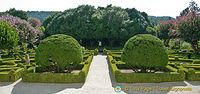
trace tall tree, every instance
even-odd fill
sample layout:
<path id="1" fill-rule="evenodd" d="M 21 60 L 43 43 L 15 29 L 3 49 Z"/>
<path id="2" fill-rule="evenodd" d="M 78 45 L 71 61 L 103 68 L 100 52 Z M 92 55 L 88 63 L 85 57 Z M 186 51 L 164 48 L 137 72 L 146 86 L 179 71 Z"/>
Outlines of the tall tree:
<path id="1" fill-rule="evenodd" d="M 193 49 L 194 49 L 195 54 L 196 53 L 199 53 L 200 51 L 200 49 L 198 45 L 198 41 L 200 41 L 200 17 L 195 13 L 197 12 L 193 11 L 192 12 L 184 16 L 182 16 L 178 18 L 177 19 L 176 24 L 175 22 L 172 29 L 171 27 L 171 30 L 169 34 L 170 35 L 176 38 L 179 38 L 191 44 Z"/>
<path id="2" fill-rule="evenodd" d="M 18 17 L 24 20 L 28 21 L 28 15 L 25 11 L 19 10 L 14 9 L 16 8 L 11 8 L 11 9 L 1 14 L 3 15 L 7 15 L 7 14 L 11 15 L 15 17 Z"/>
<path id="3" fill-rule="evenodd" d="M 133 24 L 135 27 L 136 28 L 140 30 L 135 30 L 139 33 L 147 33 L 146 30 L 146 29 L 150 24 L 150 23 L 147 13 L 143 12 L 141 12 L 135 9 L 136 8 L 128 9 L 129 8 L 125 9 L 128 14 L 130 18 L 130 20 L 134 21 L 133 22 Z"/>
<path id="4" fill-rule="evenodd" d="M 47 25 L 46 32 L 47 36 L 54 34 L 65 34 L 69 35 L 73 37 L 80 42 L 81 41 L 86 43 L 90 43 L 91 46 L 93 46 L 95 39 L 93 35 L 96 30 L 94 29 L 97 29 L 93 27 L 92 18 L 97 14 L 95 14 L 97 10 L 92 6 L 87 5 L 83 5 L 73 9 L 71 9 L 67 10 L 60 14 L 54 17 L 52 21 Z M 92 40 L 94 41 L 89 41 Z"/>
<path id="5" fill-rule="evenodd" d="M 200 11 L 200 9 L 195 1 L 191 0 L 190 5 L 189 3 L 189 7 L 188 7 L 181 12 L 180 15 L 181 16 L 187 15 L 188 14 L 192 12 L 193 11 L 197 13 Z"/>
<path id="6" fill-rule="evenodd" d="M 158 37 L 164 41 L 164 44 L 167 48 L 169 45 L 170 38 L 169 31 L 170 33 L 170 28 L 173 26 L 174 20 L 169 20 L 167 21 L 163 21 L 159 24 L 158 29 Z"/>
<path id="7" fill-rule="evenodd" d="M 102 26 L 103 24 L 102 33 L 104 34 L 103 39 L 106 39 L 108 41 L 109 45 L 109 46 L 113 46 L 113 45 L 116 41 L 121 42 L 122 42 L 125 40 L 123 39 L 128 37 L 128 33 L 126 29 L 126 26 L 131 23 L 127 12 L 123 9 L 122 8 L 109 5 L 104 9 L 100 11 L 103 11 L 102 18 L 102 23 L 103 21 Z"/>
<path id="8" fill-rule="evenodd" d="M 16 46 L 18 43 L 19 39 L 17 30 L 13 27 L 7 23 L 2 21 L 0 21 L 0 49 L 9 49 L 9 50 Z"/>

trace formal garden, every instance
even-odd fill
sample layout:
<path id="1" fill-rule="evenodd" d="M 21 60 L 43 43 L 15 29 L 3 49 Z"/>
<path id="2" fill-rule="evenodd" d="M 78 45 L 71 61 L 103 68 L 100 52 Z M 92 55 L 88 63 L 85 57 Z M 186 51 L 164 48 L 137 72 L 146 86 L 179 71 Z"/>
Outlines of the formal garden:
<path id="1" fill-rule="evenodd" d="M 28 15 L 25 11 L 13 9 L 7 11 L 0 14 L 0 82 L 14 82 L 22 78 L 22 82 L 37 83 L 85 83 L 93 58 L 98 55 L 107 56 L 108 65 L 109 65 L 112 76 L 117 83 L 153 83 L 172 82 L 193 81 L 200 81 L 200 14 L 198 6 L 194 4 L 183 10 L 177 18 L 170 18 L 157 22 L 157 23 L 149 18 L 147 13 L 138 11 L 134 8 L 130 9 L 128 8 L 124 9 L 120 7 L 109 5 L 105 7 L 101 7 L 95 8 L 89 5 L 82 5 L 75 8 L 69 9 L 62 12 L 56 12 L 46 18 L 41 22 L 36 18 L 27 17 Z"/>

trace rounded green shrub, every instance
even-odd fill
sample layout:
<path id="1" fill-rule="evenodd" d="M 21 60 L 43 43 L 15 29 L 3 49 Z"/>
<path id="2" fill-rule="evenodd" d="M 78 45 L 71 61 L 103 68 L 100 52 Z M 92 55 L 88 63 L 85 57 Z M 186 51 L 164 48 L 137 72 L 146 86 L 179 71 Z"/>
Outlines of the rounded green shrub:
<path id="1" fill-rule="evenodd" d="M 167 51 L 162 41 L 158 38 L 149 34 L 139 34 L 129 39 L 126 43 L 123 49 L 123 52 L 121 56 L 122 61 L 126 62 L 127 65 L 133 68 L 137 67 L 138 68 L 145 69 L 152 68 L 156 69 L 159 68 L 163 68 L 167 65 L 168 61 L 168 56 Z"/>
<path id="2" fill-rule="evenodd" d="M 77 40 L 76 40 L 72 37 L 67 35 L 61 34 L 57 34 L 46 38 L 47 39 L 42 40 L 37 49 L 36 48 L 36 52 L 35 59 L 37 64 L 43 66 L 52 66 L 52 65 L 57 67 L 59 73 L 60 70 L 72 70 L 72 68 L 76 66 L 81 62 L 83 58 L 83 54 L 82 49 L 80 45 Z"/>

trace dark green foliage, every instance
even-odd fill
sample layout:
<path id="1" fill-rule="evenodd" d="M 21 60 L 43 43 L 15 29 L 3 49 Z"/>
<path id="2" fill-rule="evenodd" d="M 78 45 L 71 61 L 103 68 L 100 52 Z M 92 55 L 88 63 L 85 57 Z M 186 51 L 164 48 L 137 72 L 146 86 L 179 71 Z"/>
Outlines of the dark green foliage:
<path id="1" fill-rule="evenodd" d="M 74 9 L 70 9 L 65 11 L 61 13 L 56 14 L 49 17 L 50 18 L 46 20 L 48 24 L 48 20 L 52 19 L 52 21 L 47 25 L 45 35 L 48 36 L 54 34 L 65 34 L 69 35 L 73 37 L 77 40 L 81 42 L 79 43 L 84 45 L 84 46 L 88 44 L 91 46 L 93 46 L 96 40 L 95 41 L 95 37 L 98 37 L 93 34 L 97 33 L 96 28 L 97 30 L 97 24 L 93 23 L 98 19 L 98 15 L 99 16 L 96 9 L 92 6 L 87 5 L 83 5 Z M 43 23 L 44 25 L 46 24 L 44 23 Z"/>
<path id="2" fill-rule="evenodd" d="M 11 15 L 15 17 L 18 17 L 24 20 L 28 20 L 28 15 L 25 11 L 19 10 L 15 10 L 17 9 L 14 8 L 10 9 L 10 10 L 3 13 L 1 14 L 3 15 L 7 14 Z"/>
<path id="3" fill-rule="evenodd" d="M 83 53 L 80 45 L 73 37 L 66 35 L 60 34 L 56 34 L 58 35 L 53 35 L 49 37 L 45 38 L 47 39 L 42 40 L 38 47 L 36 51 L 35 59 L 38 65 L 44 66 L 48 66 L 55 65 L 58 72 L 65 69 L 70 70 L 68 71 L 72 70 L 73 66 L 76 66 L 82 61 L 83 57 Z"/>
<path id="4" fill-rule="evenodd" d="M 60 14 L 61 14 L 61 12 L 58 12 L 54 13 L 45 18 L 42 24 L 43 27 L 44 25 L 44 28 L 47 28 L 48 24 L 50 24 L 50 23 L 53 19 L 54 17 Z"/>
<path id="5" fill-rule="evenodd" d="M 55 34 L 65 34 L 69 35 L 73 37 L 80 42 L 80 44 L 87 48 L 87 47 L 91 47 L 98 46 L 98 41 L 101 41 L 103 47 L 107 46 L 111 47 L 116 46 L 123 46 L 126 41 L 131 37 L 136 34 L 141 33 L 145 33 L 146 28 L 149 24 L 148 15 L 144 12 L 140 12 L 135 9 L 137 11 L 130 11 L 133 9 L 124 9 L 122 8 L 109 5 L 106 7 L 98 7 L 97 9 L 92 6 L 88 5 L 82 5 L 76 8 L 67 10 L 63 12 L 57 13 L 54 14 L 45 19 L 43 25 L 46 29 L 45 34 L 46 37 Z"/>
<path id="6" fill-rule="evenodd" d="M 150 20 L 149 22 L 148 16 L 145 12 L 141 12 L 135 9 L 136 8 L 128 9 L 129 8 L 125 9 L 128 14 L 130 18 L 131 21 L 132 19 L 133 30 L 132 30 L 129 32 L 133 31 L 132 32 L 134 31 L 135 34 L 139 34 L 138 33 L 140 34 L 143 33 L 147 33 L 145 31 L 148 25 L 149 27 L 150 23 Z"/>
<path id="7" fill-rule="evenodd" d="M 112 6 L 110 5 L 105 8 L 100 10 L 100 11 L 102 14 L 101 22 L 99 26 L 101 26 L 100 29 L 100 33 L 101 37 L 100 38 L 102 42 L 102 44 L 110 47 L 117 46 L 115 45 L 119 46 L 123 45 L 128 38 L 133 34 L 136 34 L 133 32 L 128 32 L 128 31 L 133 25 L 132 25 L 128 14 L 125 9 L 123 9 L 119 7 Z M 98 34 L 97 36 L 99 36 Z"/>
<path id="8" fill-rule="evenodd" d="M 11 49 L 16 46 L 19 40 L 17 30 L 13 27 L 9 25 L 9 24 L 2 21 L 0 21 L 0 49 Z"/>
<path id="9" fill-rule="evenodd" d="M 148 33 L 149 34 L 153 35 L 157 37 L 158 29 L 157 31 L 157 26 L 153 26 L 155 27 L 147 27 L 146 30 Z"/>
<path id="10" fill-rule="evenodd" d="M 154 36 L 147 34 L 139 34 L 129 39 L 126 43 L 123 49 L 123 52 L 121 56 L 122 61 L 124 61 L 127 65 L 133 67 L 131 68 L 137 67 L 142 69 L 155 68 L 163 68 L 167 65 L 168 61 L 168 55 L 166 51 L 166 49 L 164 45 L 161 40 Z"/>

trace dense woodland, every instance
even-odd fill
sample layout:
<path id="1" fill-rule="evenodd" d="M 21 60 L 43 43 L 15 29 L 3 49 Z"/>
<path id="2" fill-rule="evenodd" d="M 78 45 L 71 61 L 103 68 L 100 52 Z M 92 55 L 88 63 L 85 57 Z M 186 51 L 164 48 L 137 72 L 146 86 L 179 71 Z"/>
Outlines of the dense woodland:
<path id="1" fill-rule="evenodd" d="M 84 46 L 97 46 L 99 41 L 100 41 L 106 46 L 123 46 L 126 40 L 136 34 L 145 33 L 149 33 L 149 31 L 145 29 L 148 27 L 153 27 L 157 25 L 162 21 L 168 20 L 170 19 L 174 19 L 174 18 L 166 16 L 160 17 L 152 16 L 148 16 L 148 14 L 144 12 L 141 12 L 134 8 L 130 9 L 128 8 L 124 9 L 122 8 L 109 5 L 106 7 L 101 7 L 95 8 L 92 6 L 86 5 L 82 5 L 77 8 L 73 9 L 65 10 L 64 12 L 52 11 L 27 11 L 27 17 L 23 18 L 26 20 L 29 18 L 36 18 L 42 22 L 42 27 L 43 25 L 46 29 L 45 36 L 46 37 L 50 35 L 60 33 L 64 33 L 70 35 L 74 37 Z M 67 24 L 62 24 L 66 27 L 72 25 L 72 24 L 67 23 L 67 22 L 71 22 L 75 24 L 69 29 L 62 30 L 62 32 L 56 32 L 58 27 L 57 28 L 55 24 L 52 25 L 54 26 L 48 26 L 51 22 L 55 16 L 59 16 L 57 18 L 61 16 L 72 14 L 70 18 L 66 19 Z M 83 35 L 82 34 L 78 34 L 76 29 L 81 29 L 82 31 L 81 32 L 85 31 Z M 8 12 L 14 11 L 15 9 L 14 8 L 0 14 L 4 14 Z M 68 32 L 72 32 L 72 27 L 75 33 L 75 34 Z M 55 23 L 61 27 L 63 26 L 57 23 Z M 22 12 L 21 14 L 23 13 L 22 11 L 18 11 L 19 13 Z M 56 30 L 52 30 L 53 27 Z M 90 33 L 86 33 L 87 30 Z M 88 21 L 90 22 L 87 26 Z M 83 23 L 78 23 L 78 22 L 82 22 Z M 19 15 L 15 15 L 13 16 L 17 16 Z M 101 32 L 103 33 L 98 33 Z M 116 32 L 118 33 L 113 33 Z"/>

